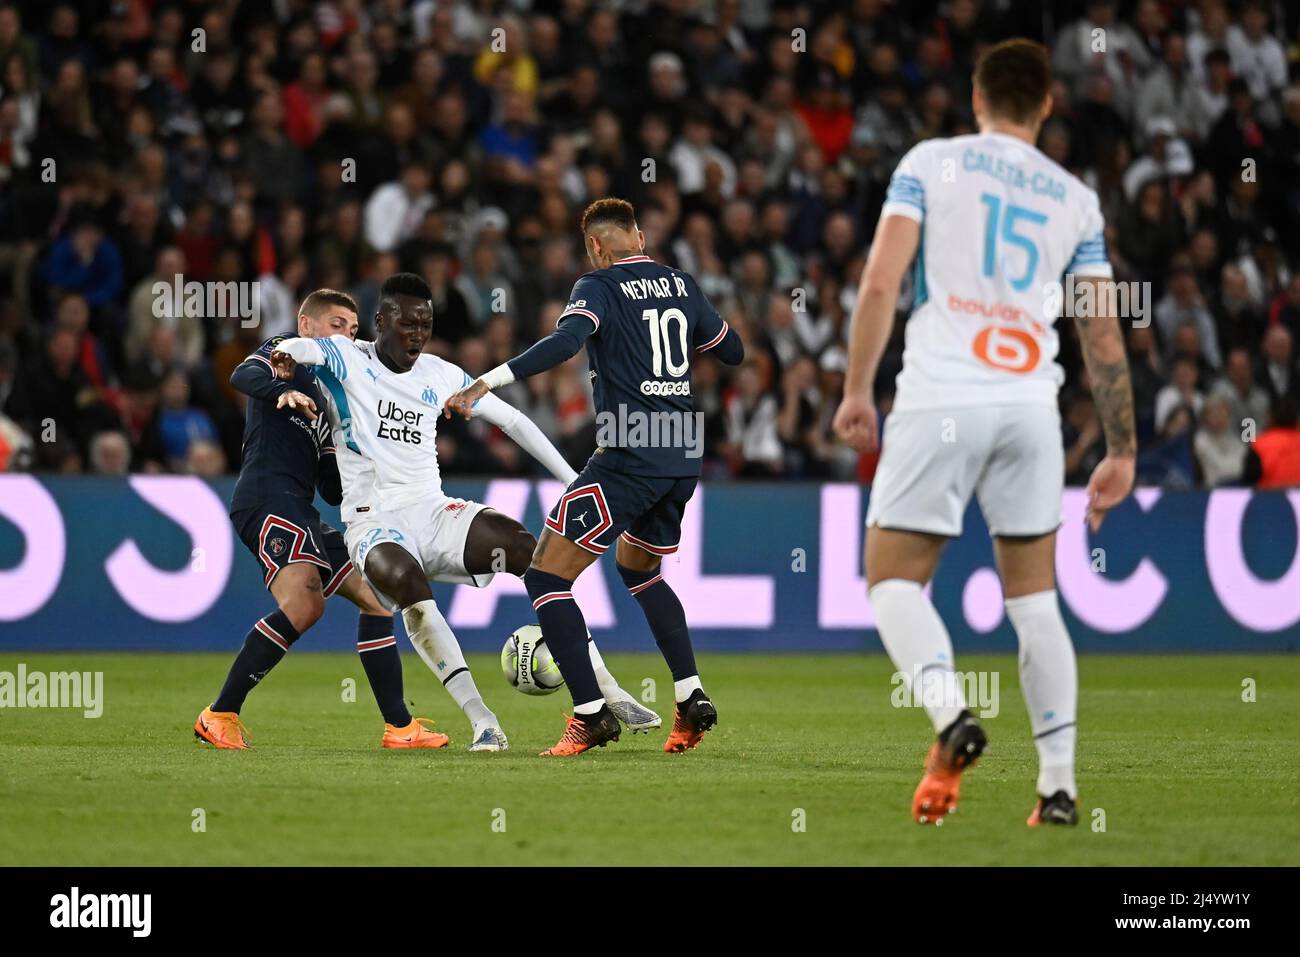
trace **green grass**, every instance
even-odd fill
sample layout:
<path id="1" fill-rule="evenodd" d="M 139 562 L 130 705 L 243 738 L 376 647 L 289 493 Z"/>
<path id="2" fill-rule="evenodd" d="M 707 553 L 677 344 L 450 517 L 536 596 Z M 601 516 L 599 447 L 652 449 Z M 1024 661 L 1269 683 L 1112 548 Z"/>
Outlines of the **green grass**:
<path id="1" fill-rule="evenodd" d="M 0 710 L 0 864 L 537 865 L 1274 864 L 1300 864 L 1300 657 L 1088 657 L 1081 659 L 1080 827 L 1032 832 L 1023 823 L 1031 805 L 1036 762 L 1012 656 L 965 656 L 960 668 L 999 672 L 1001 713 L 987 721 L 991 749 L 966 780 L 959 812 L 940 829 L 913 825 L 908 808 L 930 732 L 921 712 L 890 707 L 889 663 L 881 656 L 702 656 L 701 666 L 722 721 L 696 752 L 674 757 L 660 752 L 663 734 L 633 737 L 576 760 L 543 760 L 534 756 L 560 734 L 567 694 L 529 699 L 505 687 L 494 659 L 478 655 L 470 661 L 512 739 L 513 751 L 493 756 L 465 753 L 467 723 L 413 655 L 405 655 L 408 697 L 454 739 L 444 752 L 385 752 L 378 748 L 381 726 L 356 656 L 299 653 L 284 662 L 252 695 L 243 713 L 255 736 L 253 752 L 218 752 L 194 741 L 190 723 L 219 687 L 229 660 L 225 655 L 2 654 L 0 670 L 103 670 L 106 707 L 96 721 L 70 710 Z M 614 655 L 609 664 L 630 690 L 648 676 L 658 681 L 660 713 L 668 714 L 671 683 L 658 657 Z M 1257 702 L 1242 702 L 1242 680 L 1258 681 Z M 343 679 L 356 680 L 356 703 L 342 701 Z M 191 830 L 196 808 L 206 812 L 206 832 Z M 792 830 L 794 809 L 806 811 L 806 831 Z M 505 832 L 493 831 L 494 809 L 505 811 Z M 1095 808 L 1105 812 L 1105 831 L 1094 829 Z"/>

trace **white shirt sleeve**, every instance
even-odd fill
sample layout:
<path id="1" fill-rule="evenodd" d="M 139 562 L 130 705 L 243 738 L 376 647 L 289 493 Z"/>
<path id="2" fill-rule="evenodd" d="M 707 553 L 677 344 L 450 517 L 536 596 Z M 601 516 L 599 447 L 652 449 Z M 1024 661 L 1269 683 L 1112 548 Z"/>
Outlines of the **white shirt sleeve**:
<path id="1" fill-rule="evenodd" d="M 1087 190 L 1087 206 L 1083 217 L 1080 241 L 1065 271 L 1081 277 L 1112 278 L 1113 270 L 1108 258 L 1104 233 L 1105 225 L 1098 198 L 1094 191 Z"/>
<path id="2" fill-rule="evenodd" d="M 495 395 L 490 393 L 480 398 L 474 405 L 474 413 L 499 428 L 517 444 L 544 466 L 556 478 L 567 486 L 576 478 L 577 474 L 537 426 L 527 416 Z"/>
<path id="3" fill-rule="evenodd" d="M 276 347 L 276 351 L 284 352 L 292 357 L 297 364 L 317 366 L 326 364 L 324 352 L 315 340 L 309 338 L 297 337 L 283 341 Z"/>
<path id="4" fill-rule="evenodd" d="M 918 144 L 906 153 L 896 167 L 890 181 L 880 215 L 881 220 L 890 215 L 901 215 L 920 223 L 924 221 L 925 207 L 925 184 L 931 163 L 923 150 L 924 144 Z"/>
<path id="5" fill-rule="evenodd" d="M 350 365 L 358 360 L 360 355 L 354 342 L 345 336 L 334 335 L 327 338 L 315 339 L 301 337 L 284 341 L 280 347 L 281 351 L 287 352 L 299 363 L 322 367 L 341 383 L 347 379 Z"/>

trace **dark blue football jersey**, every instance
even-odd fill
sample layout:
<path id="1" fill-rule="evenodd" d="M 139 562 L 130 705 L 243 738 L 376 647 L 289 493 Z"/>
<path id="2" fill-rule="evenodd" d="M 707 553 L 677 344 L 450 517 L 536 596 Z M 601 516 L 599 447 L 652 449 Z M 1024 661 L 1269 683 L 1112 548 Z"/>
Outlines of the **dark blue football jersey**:
<path id="1" fill-rule="evenodd" d="M 280 343 L 294 336 L 276 336 L 266 341 L 237 367 L 231 379 L 233 385 L 248 396 L 241 469 L 233 494 L 230 509 L 232 513 L 249 508 L 265 507 L 275 496 L 289 495 L 313 504 L 318 485 L 325 499 L 338 503 L 331 491 L 338 483 L 332 438 L 325 411 L 325 403 L 315 376 L 307 366 L 298 365 L 290 381 L 274 377 L 270 356 Z M 296 390 L 309 396 L 317 406 L 318 418 L 314 423 L 300 412 L 275 407 L 282 392 Z"/>
<path id="2" fill-rule="evenodd" d="M 563 317 L 584 316 L 596 327 L 586 341 L 596 413 L 598 455 L 604 465 L 633 474 L 668 477 L 699 476 L 703 451 L 702 416 L 696 416 L 691 389 L 691 369 L 695 354 L 713 348 L 727 337 L 728 327 L 688 273 L 659 264 L 646 256 L 634 256 L 582 276 L 575 284 Z"/>

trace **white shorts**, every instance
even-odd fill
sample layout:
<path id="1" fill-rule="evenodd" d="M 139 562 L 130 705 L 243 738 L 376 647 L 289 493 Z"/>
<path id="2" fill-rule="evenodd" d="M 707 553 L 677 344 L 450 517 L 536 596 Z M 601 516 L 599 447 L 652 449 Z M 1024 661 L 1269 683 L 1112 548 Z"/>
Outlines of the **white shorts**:
<path id="1" fill-rule="evenodd" d="M 1039 536 L 1056 530 L 1061 523 L 1064 461 L 1059 414 L 1054 406 L 1036 404 L 987 406 L 891 413 L 886 419 L 879 465 L 870 492 L 866 524 L 886 528 L 955 537 L 961 534 L 963 516 L 973 492 L 977 497 L 991 536 Z"/>
<path id="2" fill-rule="evenodd" d="M 346 526 L 345 540 L 350 558 L 385 607 L 397 612 L 398 606 L 365 576 L 365 556 L 372 547 L 385 542 L 396 543 L 418 560 L 428 580 L 485 587 L 494 578 L 494 573 L 471 575 L 464 566 L 464 555 L 466 540 L 475 516 L 488 507 L 479 503 L 444 496 L 427 502 L 422 502 L 394 511 L 374 511 L 360 515 Z"/>

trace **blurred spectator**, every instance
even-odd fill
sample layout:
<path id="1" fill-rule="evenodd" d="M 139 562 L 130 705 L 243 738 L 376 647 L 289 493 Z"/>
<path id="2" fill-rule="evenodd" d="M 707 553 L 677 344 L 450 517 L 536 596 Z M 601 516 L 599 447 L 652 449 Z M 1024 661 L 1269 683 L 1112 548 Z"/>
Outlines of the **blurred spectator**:
<path id="1" fill-rule="evenodd" d="M 123 270 L 120 254 L 115 244 L 105 236 L 90 209 L 77 209 L 69 216 L 65 233 L 53 246 L 45 267 L 44 277 L 51 287 L 83 295 L 92 307 L 108 305 L 121 296 L 123 289 Z"/>
<path id="2" fill-rule="evenodd" d="M 777 428 L 778 408 L 776 400 L 772 395 L 764 393 L 758 364 L 748 361 L 742 365 L 737 379 L 735 392 L 727 405 L 727 434 L 733 460 L 737 463 L 739 473 L 748 476 L 773 476 L 779 474 L 783 465 L 783 452 Z"/>
<path id="3" fill-rule="evenodd" d="M 1290 331 L 1284 326 L 1270 326 L 1263 337 L 1263 352 L 1256 377 L 1271 402 L 1283 397 L 1293 397 L 1300 393 L 1300 366 L 1294 352 L 1294 339 Z"/>
<path id="4" fill-rule="evenodd" d="M 1233 426 L 1229 402 L 1221 396 L 1213 396 L 1204 403 L 1202 420 L 1196 432 L 1194 446 L 1201 484 L 1210 488 L 1237 482 L 1241 476 L 1247 445 Z"/>
<path id="5" fill-rule="evenodd" d="M 1195 274 L 1189 262 L 1184 260 L 1177 262 L 1169 278 L 1166 293 L 1155 306 L 1156 325 L 1165 344 L 1166 357 L 1172 358 L 1176 351 L 1176 333 L 1180 327 L 1188 325 L 1195 329 L 1199 340 L 1200 356 L 1213 368 L 1218 369 L 1222 363 L 1214 321 L 1197 285 Z"/>
<path id="6" fill-rule="evenodd" d="M 1154 444 L 1139 453 L 1136 470 L 1137 484 L 1158 486 L 1170 490 L 1186 490 L 1194 486 L 1195 466 L 1192 442 L 1192 435 L 1195 417 L 1190 405 L 1178 405 L 1169 412 Z"/>
<path id="7" fill-rule="evenodd" d="M 400 179 L 388 182 L 375 191 L 365 207 L 365 237 L 370 246 L 381 252 L 392 251 L 401 243 L 414 236 L 426 211 L 435 203 L 429 190 L 430 180 L 427 166 L 413 160 L 402 169 Z"/>
<path id="8" fill-rule="evenodd" d="M 1185 407 L 1189 408 L 1194 416 L 1199 414 L 1204 400 L 1203 394 L 1198 387 L 1199 374 L 1195 361 L 1187 357 L 1178 357 L 1172 364 L 1171 381 L 1156 394 L 1154 423 L 1157 433 L 1164 433 L 1169 418 L 1175 410 Z"/>
<path id="9" fill-rule="evenodd" d="M 1249 352 L 1238 347 L 1229 353 L 1226 360 L 1224 375 L 1211 389 L 1211 397 L 1227 401 L 1231 427 L 1235 430 L 1244 430 L 1248 424 L 1253 425 L 1253 430 L 1256 435 L 1267 420 L 1270 396 L 1254 381 Z"/>
<path id="10" fill-rule="evenodd" d="M 160 406 L 158 416 L 158 426 L 163 452 L 170 466 L 179 471 L 178 465 L 187 459 L 192 444 L 200 441 L 215 442 L 217 431 L 211 417 L 203 410 L 190 405 L 190 387 L 184 372 L 174 368 L 163 377 L 160 387 Z"/>
<path id="11" fill-rule="evenodd" d="M 93 435 L 90 444 L 90 465 L 92 473 L 102 476 L 120 477 L 128 474 L 131 464 L 131 447 L 125 435 L 118 431 L 104 431 Z"/>
<path id="12" fill-rule="evenodd" d="M 1065 471 L 1067 484 L 1085 485 L 1093 470 L 1105 455 L 1104 435 L 1090 395 L 1078 392 L 1066 398 L 1063 425 L 1063 439 L 1065 450 Z"/>

